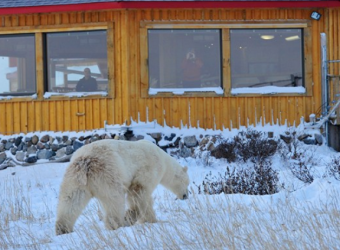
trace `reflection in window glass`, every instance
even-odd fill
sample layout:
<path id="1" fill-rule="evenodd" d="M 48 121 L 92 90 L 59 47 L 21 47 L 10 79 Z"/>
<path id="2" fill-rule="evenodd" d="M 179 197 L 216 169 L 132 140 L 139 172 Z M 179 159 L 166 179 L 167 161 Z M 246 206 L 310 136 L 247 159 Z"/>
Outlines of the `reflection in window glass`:
<path id="1" fill-rule="evenodd" d="M 47 59 L 48 77 L 48 92 L 72 92 L 77 91 L 82 92 L 103 91 L 107 91 L 108 81 L 107 50 L 107 36 L 106 31 L 88 31 L 84 32 L 74 32 L 52 33 L 46 34 Z"/>
<path id="2" fill-rule="evenodd" d="M 230 29 L 231 53 L 231 78 L 233 88 L 273 86 L 282 87 L 295 87 L 304 85 L 303 78 L 303 35 L 301 29 Z"/>
<path id="3" fill-rule="evenodd" d="M 149 53 L 148 57 L 149 67 L 149 84 L 151 88 L 188 88 L 221 87 L 221 59 L 220 30 L 214 29 L 210 30 L 200 29 L 170 29 L 148 29 L 148 47 Z"/>
<path id="4" fill-rule="evenodd" d="M 1 35 L 0 38 L 0 95 L 19 95 L 32 94 L 36 92 L 35 59 L 35 39 L 34 35 L 22 35 Z"/>

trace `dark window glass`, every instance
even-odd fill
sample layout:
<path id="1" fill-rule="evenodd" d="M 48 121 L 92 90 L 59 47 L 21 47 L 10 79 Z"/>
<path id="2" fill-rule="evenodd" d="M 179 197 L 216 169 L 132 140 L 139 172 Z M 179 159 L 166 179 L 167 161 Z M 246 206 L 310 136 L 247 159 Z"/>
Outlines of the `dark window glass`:
<path id="1" fill-rule="evenodd" d="M 75 92 L 73 91 L 85 92 L 106 91 L 108 84 L 107 47 L 107 31 L 85 31 L 83 32 L 74 32 L 52 33 L 46 34 L 47 62 L 47 80 L 48 84 L 47 88 L 49 92 Z"/>
<path id="2" fill-rule="evenodd" d="M 35 57 L 35 38 L 33 34 L 21 34 L 19 35 L 1 35 L 0 38 L 0 95 L 28 95 L 36 92 Z"/>
<path id="3" fill-rule="evenodd" d="M 233 88 L 273 86 L 282 87 L 291 87 L 304 86 L 303 71 L 303 33 L 301 29 L 230 29 L 231 53 L 231 80 Z"/>
<path id="4" fill-rule="evenodd" d="M 221 32 L 217 29 L 161 29 L 148 29 L 148 42 L 149 84 L 151 88 L 192 88 L 221 87 Z"/>

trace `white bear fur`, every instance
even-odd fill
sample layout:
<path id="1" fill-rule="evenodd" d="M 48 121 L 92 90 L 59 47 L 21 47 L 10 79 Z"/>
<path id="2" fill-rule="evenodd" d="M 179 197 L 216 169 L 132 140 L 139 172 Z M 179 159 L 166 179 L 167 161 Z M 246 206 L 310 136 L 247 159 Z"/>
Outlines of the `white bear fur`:
<path id="1" fill-rule="evenodd" d="M 133 224 L 137 221 L 141 223 L 146 222 L 156 222 L 155 213 L 153 209 L 152 193 L 158 184 L 161 184 L 172 192 L 180 199 L 184 199 L 188 197 L 188 192 L 189 178 L 187 172 L 187 167 L 182 168 L 177 161 L 157 146 L 150 142 L 145 140 L 134 142 L 122 141 L 109 139 L 95 142 L 84 146 L 77 150 L 72 157 L 69 165 L 66 170 L 60 190 L 56 224 L 55 229 L 57 235 L 68 233 L 73 231 L 73 227 L 77 219 L 89 201 L 93 197 L 98 199 L 104 211 L 104 219 L 106 228 L 111 229 L 116 229 L 127 223 Z M 129 209 L 125 212 L 125 194 L 127 194 Z"/>

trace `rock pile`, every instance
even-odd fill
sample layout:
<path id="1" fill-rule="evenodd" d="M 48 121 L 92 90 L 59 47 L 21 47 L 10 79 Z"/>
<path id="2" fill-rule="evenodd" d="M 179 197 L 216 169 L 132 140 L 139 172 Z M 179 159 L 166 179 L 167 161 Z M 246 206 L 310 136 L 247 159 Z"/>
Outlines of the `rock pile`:
<path id="1" fill-rule="evenodd" d="M 74 137 L 70 137 L 66 135 L 53 137 L 54 136 L 46 134 L 40 137 L 38 135 L 28 136 L 20 136 L 7 139 L 0 139 L 0 170 L 1 170 L 14 165 L 11 161 L 12 160 L 22 165 L 28 165 L 36 163 L 38 160 L 57 161 L 58 159 L 62 159 L 73 154 L 78 149 L 84 145 L 91 143 L 98 140 L 107 139 L 113 139 L 133 141 L 144 139 L 144 136 L 140 135 L 134 135 L 132 131 L 128 131 L 123 134 L 110 134 L 106 133 L 99 135 L 100 134 L 95 134 L 87 136 Z M 190 148 L 192 148 L 199 144 L 195 136 L 187 136 L 182 139 L 175 134 L 167 135 L 160 133 L 150 133 L 150 137 L 154 139 L 157 145 L 164 149 L 171 147 L 176 147 L 180 148 L 180 155 L 183 157 L 191 156 L 193 152 Z M 159 141 L 165 141 L 162 143 Z"/>

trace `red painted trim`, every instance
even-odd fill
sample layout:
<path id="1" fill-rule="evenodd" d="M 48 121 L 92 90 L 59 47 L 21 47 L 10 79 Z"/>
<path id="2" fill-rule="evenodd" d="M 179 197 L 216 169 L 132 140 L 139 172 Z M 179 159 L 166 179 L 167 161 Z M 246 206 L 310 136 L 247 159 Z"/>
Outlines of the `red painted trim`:
<path id="1" fill-rule="evenodd" d="M 131 1 L 127 2 L 121 1 L 116 2 L 80 4 L 58 5 L 27 7 L 4 8 L 0 8 L 0 15 L 23 14 L 43 13 L 60 12 L 82 11 L 114 9 L 134 9 L 173 8 L 177 9 L 184 8 L 243 8 L 247 9 L 252 8 L 327 8 L 340 7 L 340 1 L 201 1 L 197 2 L 191 1 Z"/>

